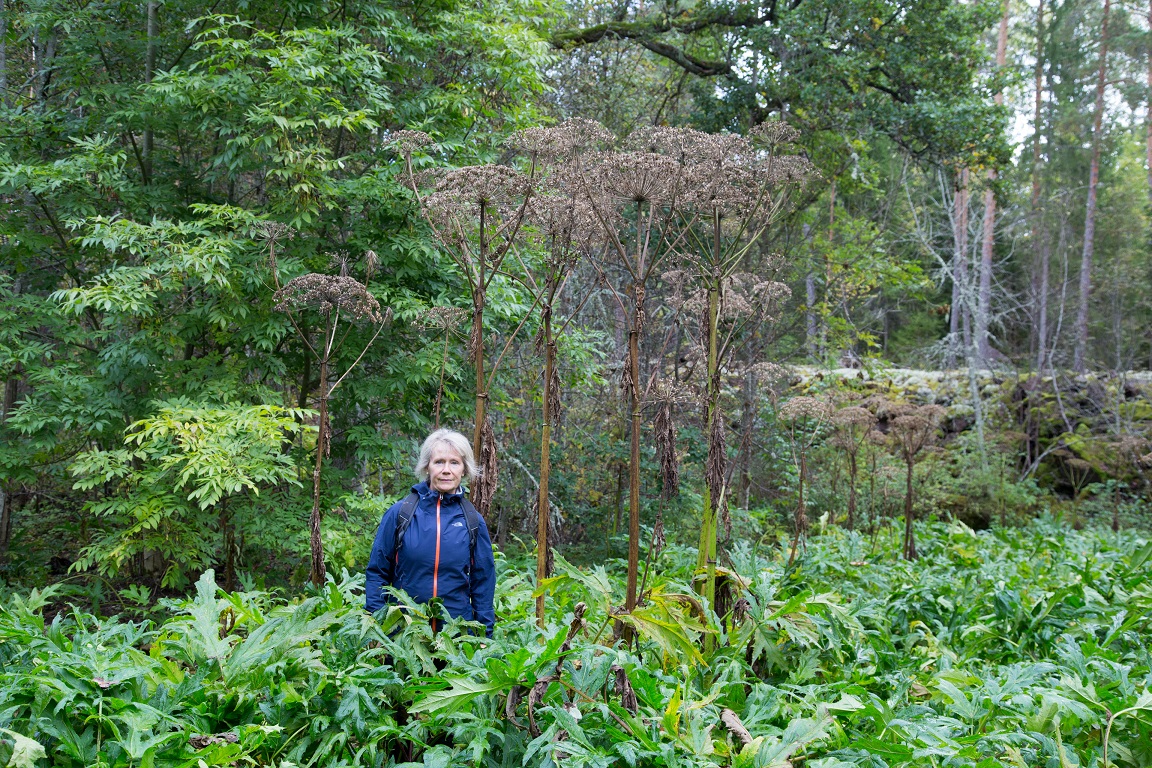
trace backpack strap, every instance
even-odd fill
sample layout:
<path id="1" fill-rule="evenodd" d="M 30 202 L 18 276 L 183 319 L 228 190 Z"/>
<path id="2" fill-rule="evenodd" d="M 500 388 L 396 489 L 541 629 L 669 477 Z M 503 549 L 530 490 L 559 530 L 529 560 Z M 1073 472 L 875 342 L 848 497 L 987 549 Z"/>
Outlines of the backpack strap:
<path id="1" fill-rule="evenodd" d="M 475 551 L 481 519 L 480 515 L 470 500 L 465 497 L 462 500 L 462 506 L 468 530 L 469 540 L 470 561 L 469 578 L 471 577 L 475 559 Z"/>
<path id="2" fill-rule="evenodd" d="M 412 492 L 405 498 L 399 511 L 396 521 L 394 535 L 394 552 L 395 564 L 398 564 L 399 551 L 403 541 L 404 536 L 409 525 L 410 524 L 419 501 L 418 493 Z"/>

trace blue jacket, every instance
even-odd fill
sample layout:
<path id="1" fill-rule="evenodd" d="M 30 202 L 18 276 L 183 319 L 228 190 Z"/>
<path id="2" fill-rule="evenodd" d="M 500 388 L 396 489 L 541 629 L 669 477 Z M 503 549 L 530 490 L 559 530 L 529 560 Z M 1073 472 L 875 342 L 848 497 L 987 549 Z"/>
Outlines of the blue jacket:
<path id="1" fill-rule="evenodd" d="M 492 545 L 487 527 L 481 517 L 474 552 L 470 552 L 468 529 L 461 501 L 464 497 L 461 490 L 446 495 L 432 490 L 426 481 L 411 487 L 419 500 L 400 547 L 399 557 L 394 550 L 396 524 L 403 499 L 385 511 L 377 531 L 366 572 L 366 609 L 373 613 L 391 601 L 383 589 L 387 586 L 402 589 L 417 602 L 425 603 L 435 596 L 440 598 L 446 611 L 451 617 L 477 621 L 485 625 L 490 637 L 495 623 L 494 605 L 495 567 Z"/>

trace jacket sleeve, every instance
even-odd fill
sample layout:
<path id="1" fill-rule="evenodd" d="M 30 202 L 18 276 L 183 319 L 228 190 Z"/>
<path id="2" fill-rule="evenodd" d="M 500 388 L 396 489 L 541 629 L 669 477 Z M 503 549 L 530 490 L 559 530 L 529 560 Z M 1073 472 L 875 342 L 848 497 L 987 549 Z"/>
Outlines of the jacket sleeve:
<path id="1" fill-rule="evenodd" d="M 394 583 L 395 543 L 395 530 L 400 504 L 396 504 L 386 511 L 380 523 L 374 540 L 366 572 L 365 597 L 365 607 L 368 612 L 373 613 L 390 602 L 389 597 L 383 590 Z"/>
<path id="2" fill-rule="evenodd" d="M 495 564 L 491 539 L 486 523 L 481 519 L 475 546 L 473 570 L 470 586 L 470 600 L 475 620 L 485 625 L 487 637 L 492 637 L 495 622 L 494 597 L 496 581 Z"/>

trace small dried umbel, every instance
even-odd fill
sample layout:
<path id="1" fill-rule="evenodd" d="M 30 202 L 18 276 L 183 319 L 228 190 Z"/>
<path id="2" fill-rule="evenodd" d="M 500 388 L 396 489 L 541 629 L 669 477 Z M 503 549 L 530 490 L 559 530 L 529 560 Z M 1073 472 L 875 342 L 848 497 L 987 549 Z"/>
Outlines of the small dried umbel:
<path id="1" fill-rule="evenodd" d="M 419 329 L 447 332 L 455 331 L 466 319 L 469 313 L 465 309 L 451 306 L 432 306 L 421 313 L 415 324 Z"/>
<path id="2" fill-rule="evenodd" d="M 553 192 L 534 197 L 527 206 L 526 217 L 531 229 L 528 233 L 531 238 L 547 255 L 549 269 L 556 277 L 573 268 L 581 255 L 587 252 L 595 240 L 600 227 L 599 221 L 591 205 L 583 198 Z"/>
<path id="3" fill-rule="evenodd" d="M 779 411 L 779 419 L 793 424 L 806 421 L 818 423 L 822 423 L 828 419 L 831 413 L 831 409 L 827 401 L 809 396 L 798 396 L 790 399 L 783 404 Z"/>
<path id="4" fill-rule="evenodd" d="M 470 217 L 478 215 L 483 207 L 490 215 L 497 214 L 502 218 L 517 214 L 514 206 L 518 206 L 530 189 L 528 178 L 514 169 L 498 165 L 464 167 L 447 172 L 436 181 L 435 190 L 424 201 L 430 213 L 437 217 L 438 226 L 460 227 L 462 222 L 456 221 L 457 217 Z M 510 222 L 499 220 L 494 223 L 498 227 L 507 226 Z"/>
<path id="5" fill-rule="evenodd" d="M 914 518 L 913 503 L 913 468 L 926 447 L 935 440 L 939 422 L 946 414 L 946 409 L 937 405 L 925 405 L 923 406 L 906 406 L 889 421 L 889 438 L 892 449 L 904 460 L 906 467 L 905 513 L 905 527 L 903 549 L 903 557 L 908 560 L 914 560 L 918 558 L 914 537 L 913 522 Z"/>
<path id="6" fill-rule="evenodd" d="M 275 309 L 284 312 L 309 308 L 327 315 L 335 310 L 356 320 L 368 320 L 379 324 L 385 320 L 380 304 L 362 283 L 350 277 L 310 273 L 293 279 L 274 294 Z"/>
<path id="7" fill-rule="evenodd" d="M 409 156 L 416 150 L 433 144 L 431 137 L 426 133 L 414 130 L 401 130 L 394 133 L 388 143 L 395 147 L 402 155 Z"/>
<path id="8" fill-rule="evenodd" d="M 807 476 L 807 455 L 820 435 L 821 428 L 831 415 L 831 407 L 827 401 L 809 396 L 798 396 L 790 399 L 781 406 L 778 412 L 778 418 L 786 425 L 795 463 L 798 471 L 798 494 L 794 525 L 794 537 L 791 545 L 788 567 L 792 566 L 800 544 L 808 528 L 809 522 L 806 512 L 805 491 Z"/>
<path id="9" fill-rule="evenodd" d="M 799 138 L 799 131 L 784 121 L 774 120 L 761 123 L 750 132 L 751 138 L 758 143 L 773 147 L 794 142 Z"/>
<path id="10" fill-rule="evenodd" d="M 835 431 L 831 443 L 848 457 L 849 493 L 847 516 L 847 526 L 850 530 L 854 529 L 857 497 L 858 456 L 877 422 L 875 415 L 865 408 L 858 406 L 850 406 L 839 409 L 831 418 Z"/>

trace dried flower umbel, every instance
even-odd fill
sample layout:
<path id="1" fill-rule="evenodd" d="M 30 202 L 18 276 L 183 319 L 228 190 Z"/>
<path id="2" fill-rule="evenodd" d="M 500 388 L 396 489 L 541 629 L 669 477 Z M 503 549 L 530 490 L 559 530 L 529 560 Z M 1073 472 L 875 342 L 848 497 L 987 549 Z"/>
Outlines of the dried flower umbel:
<path id="1" fill-rule="evenodd" d="M 508 145 L 525 152 L 531 156 L 542 159 L 561 159 L 578 158 L 580 154 L 603 149 L 615 142 L 612 134 L 596 121 L 579 118 L 574 118 L 552 127 L 529 128 L 516 133 L 508 140 Z"/>
<path id="2" fill-rule="evenodd" d="M 891 448 L 906 463 L 905 520 L 903 555 L 906 560 L 914 560 L 918 557 L 915 545 L 913 523 L 914 519 L 913 500 L 913 471 L 923 452 L 936 438 L 939 422 L 947 412 L 943 407 L 937 405 L 907 406 L 888 409 L 888 413 L 894 413 L 889 422 L 889 440 Z"/>
<path id="3" fill-rule="evenodd" d="M 369 320 L 376 323 L 383 322 L 380 304 L 362 283 L 350 277 L 311 273 L 292 279 L 274 295 L 275 309 L 283 312 L 308 308 L 313 309 L 325 315 L 335 312 L 341 313 L 355 320 Z"/>

